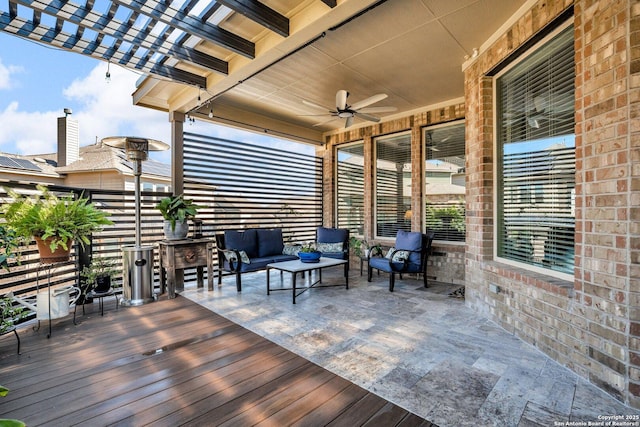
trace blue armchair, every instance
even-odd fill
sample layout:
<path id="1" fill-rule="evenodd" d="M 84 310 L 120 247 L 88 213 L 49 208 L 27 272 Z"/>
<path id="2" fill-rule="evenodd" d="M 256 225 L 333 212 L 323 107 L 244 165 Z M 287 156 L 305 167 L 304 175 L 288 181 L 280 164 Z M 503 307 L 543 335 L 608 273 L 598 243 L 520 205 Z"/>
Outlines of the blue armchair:
<path id="1" fill-rule="evenodd" d="M 316 232 L 316 247 L 321 252 L 323 257 L 348 260 L 349 258 L 349 238 L 350 234 L 348 229 L 331 228 L 323 227 L 319 227 Z"/>
<path id="2" fill-rule="evenodd" d="M 429 252 L 430 254 L 434 234 L 431 232 L 425 234 L 418 232 L 407 232 L 402 230 L 398 230 L 394 247 L 390 249 L 386 257 L 373 257 L 369 259 L 368 273 L 367 280 L 371 282 L 373 269 L 389 273 L 389 291 L 393 292 L 395 283 L 395 275 L 405 273 L 419 273 L 423 274 L 424 287 L 428 287 L 427 276 L 426 272 Z"/>

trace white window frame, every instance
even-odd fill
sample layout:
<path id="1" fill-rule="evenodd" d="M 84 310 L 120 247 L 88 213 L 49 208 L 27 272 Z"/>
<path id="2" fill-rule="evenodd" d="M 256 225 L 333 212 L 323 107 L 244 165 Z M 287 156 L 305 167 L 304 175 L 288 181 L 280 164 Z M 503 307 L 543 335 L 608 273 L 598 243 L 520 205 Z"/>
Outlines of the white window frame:
<path id="1" fill-rule="evenodd" d="M 575 280 L 575 275 L 544 268 L 529 264 L 516 261 L 498 256 L 498 243 L 499 239 L 498 220 L 498 211 L 501 207 L 498 204 L 498 165 L 499 161 L 498 156 L 498 148 L 499 140 L 497 83 L 498 78 L 510 70 L 546 44 L 555 37 L 574 23 L 572 18 L 546 36 L 533 46 L 525 53 L 502 70 L 493 77 L 493 121 L 494 125 L 493 130 L 493 157 L 495 160 L 493 163 L 493 222 L 494 226 L 493 235 L 493 256 L 496 261 L 509 265 L 536 273 L 572 282 Z"/>

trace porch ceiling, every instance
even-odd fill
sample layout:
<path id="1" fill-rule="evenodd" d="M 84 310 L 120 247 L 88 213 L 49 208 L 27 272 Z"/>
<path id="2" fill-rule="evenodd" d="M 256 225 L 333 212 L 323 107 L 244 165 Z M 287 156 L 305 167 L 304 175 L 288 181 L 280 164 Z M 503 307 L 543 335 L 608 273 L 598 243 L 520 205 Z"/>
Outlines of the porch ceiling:
<path id="1" fill-rule="evenodd" d="M 335 110 L 335 93 L 342 88 L 349 91 L 348 105 L 384 92 L 388 98 L 372 106 L 394 106 L 397 111 L 377 116 L 406 115 L 409 111 L 464 96 L 461 64 L 528 1 L 520 0 L 288 0 L 86 0 L 78 2 L 57 0 L 8 0 L 8 11 L 0 10 L 0 30 L 127 67 L 145 73 L 133 95 L 134 104 L 166 111 L 176 111 L 237 126 L 263 130 L 309 142 L 322 142 L 324 133 L 344 127 L 344 119 L 313 126 L 328 119 L 318 110 L 303 104 L 303 99 Z M 364 123 L 356 117 L 354 124 Z"/>

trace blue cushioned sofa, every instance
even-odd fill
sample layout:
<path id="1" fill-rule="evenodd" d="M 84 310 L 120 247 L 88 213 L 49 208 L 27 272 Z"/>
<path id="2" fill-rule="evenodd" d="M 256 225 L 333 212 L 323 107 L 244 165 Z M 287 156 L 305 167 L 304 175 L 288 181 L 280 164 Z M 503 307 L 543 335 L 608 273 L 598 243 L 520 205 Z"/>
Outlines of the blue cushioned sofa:
<path id="1" fill-rule="evenodd" d="M 291 251 L 285 251 L 285 246 L 283 240 L 282 229 L 278 228 L 265 229 L 257 228 L 256 229 L 234 230 L 227 230 L 220 234 L 215 235 L 218 257 L 218 284 L 221 284 L 223 271 L 235 274 L 237 290 L 241 292 L 241 277 L 242 273 L 264 270 L 268 264 L 278 262 L 293 260 L 297 259 L 295 247 L 288 247 Z M 323 227 L 318 227 L 316 234 L 316 245 L 321 251 L 323 257 L 342 259 L 348 260 L 349 248 L 349 230 Z"/>
<path id="2" fill-rule="evenodd" d="M 227 271 L 235 274 L 237 290 L 241 292 L 241 273 L 252 272 L 265 269 L 267 264 L 298 259 L 296 255 L 283 254 L 284 246 L 281 228 L 259 229 L 229 230 L 215 236 L 218 255 L 218 284 L 221 284 L 222 272 Z"/>

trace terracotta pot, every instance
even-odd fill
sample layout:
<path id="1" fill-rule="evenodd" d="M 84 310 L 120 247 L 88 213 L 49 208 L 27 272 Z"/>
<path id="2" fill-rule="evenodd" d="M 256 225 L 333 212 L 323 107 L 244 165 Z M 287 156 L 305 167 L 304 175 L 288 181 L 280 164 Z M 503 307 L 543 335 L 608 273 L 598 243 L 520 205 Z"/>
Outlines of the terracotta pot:
<path id="1" fill-rule="evenodd" d="M 50 246 L 51 240 L 54 238 L 48 238 L 44 240 L 36 236 L 35 238 L 40 256 L 40 262 L 43 264 L 50 264 L 60 262 L 68 261 L 70 257 L 71 243 L 72 242 L 68 242 L 68 249 L 65 250 L 62 246 L 58 246 L 55 251 L 51 251 Z"/>

